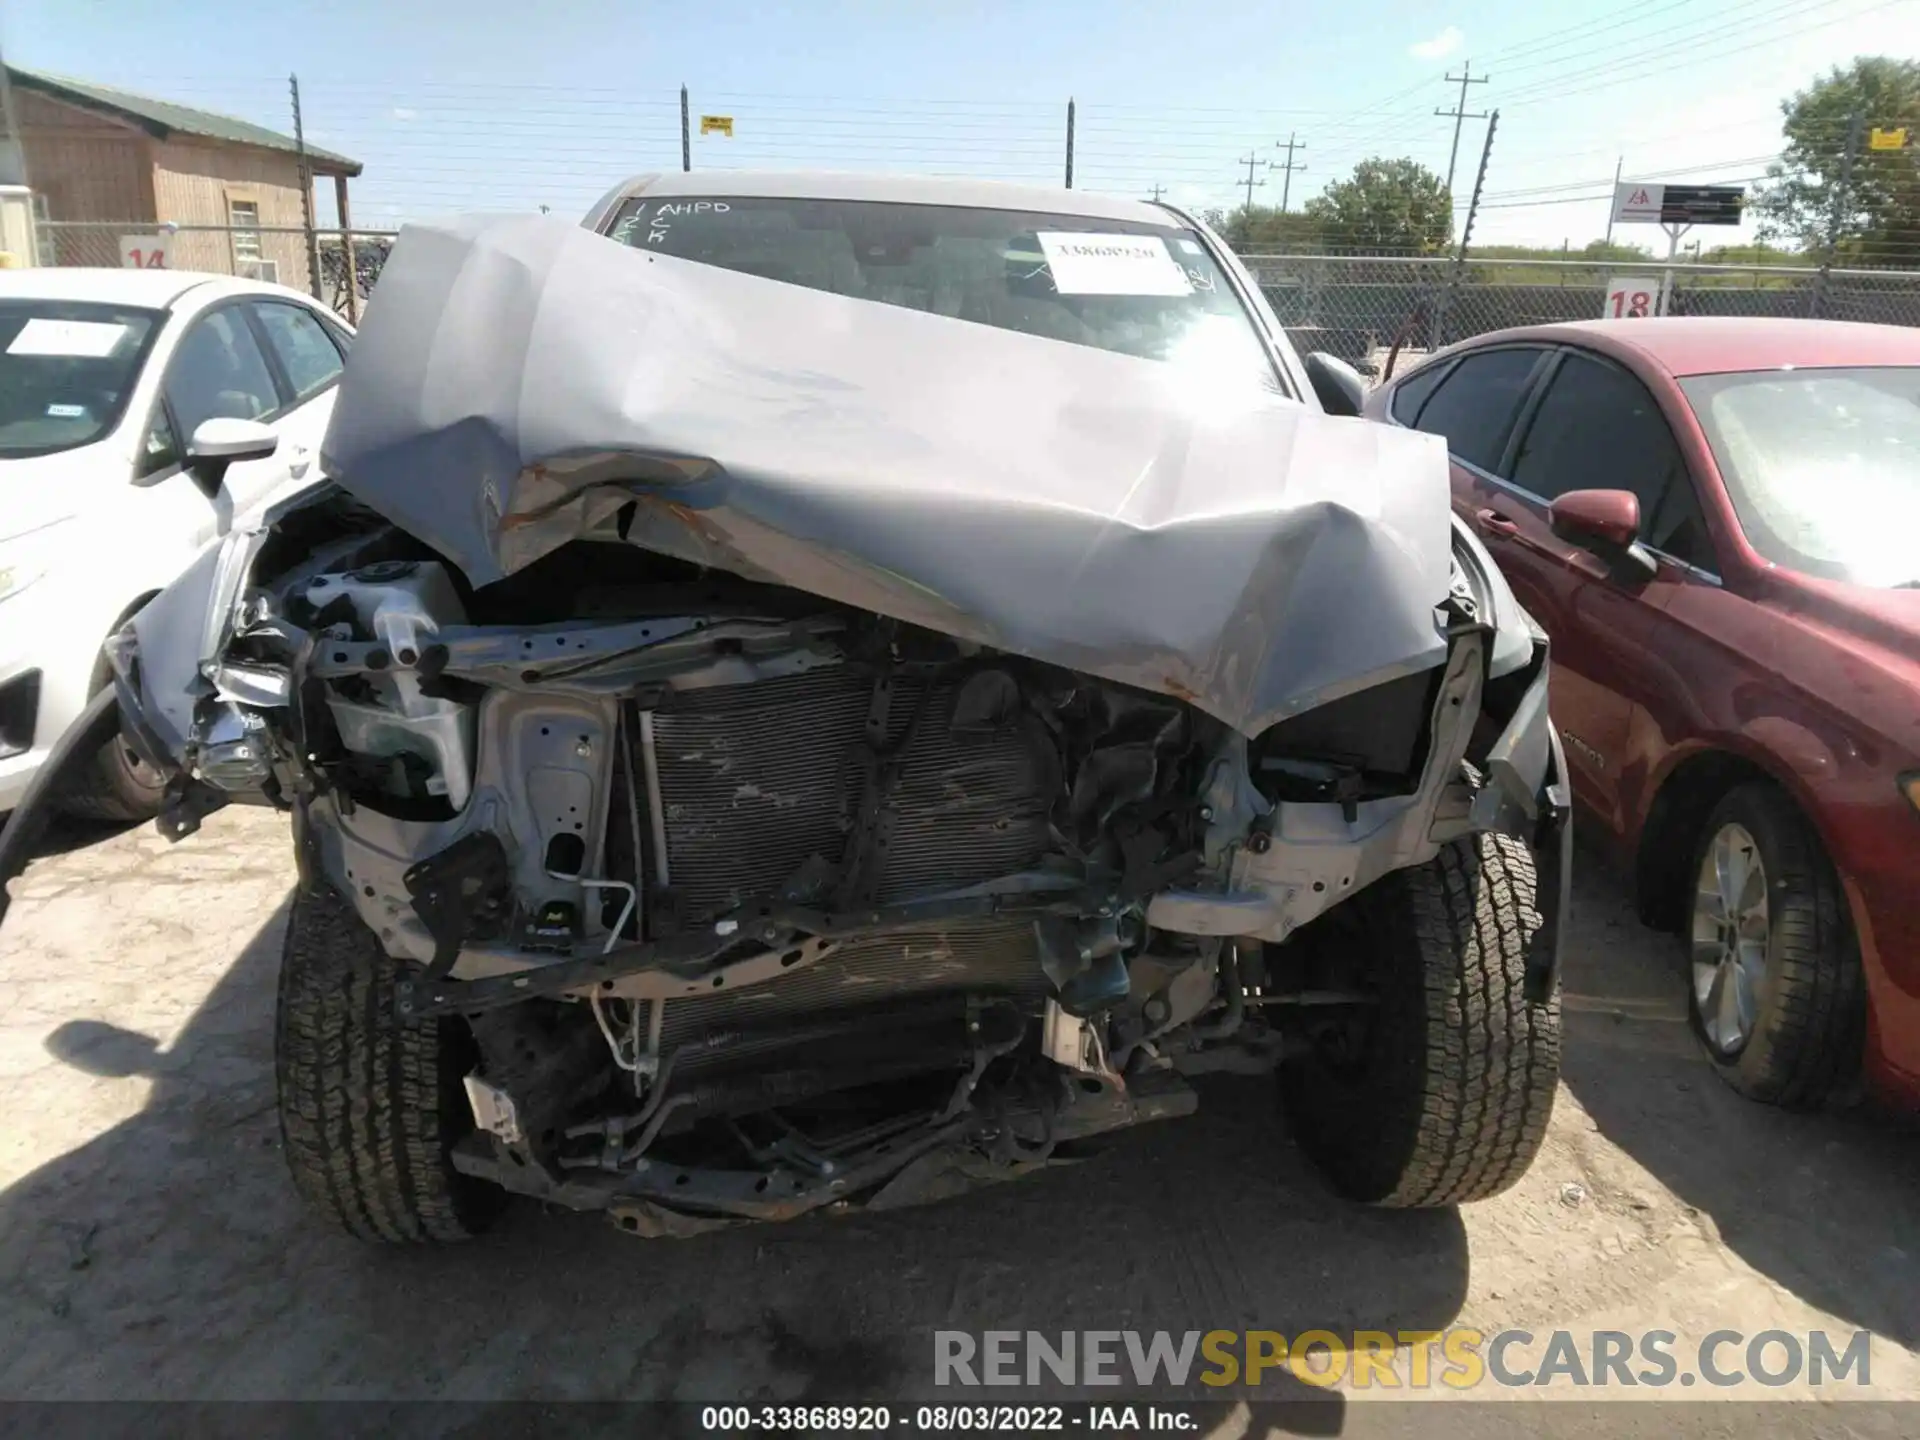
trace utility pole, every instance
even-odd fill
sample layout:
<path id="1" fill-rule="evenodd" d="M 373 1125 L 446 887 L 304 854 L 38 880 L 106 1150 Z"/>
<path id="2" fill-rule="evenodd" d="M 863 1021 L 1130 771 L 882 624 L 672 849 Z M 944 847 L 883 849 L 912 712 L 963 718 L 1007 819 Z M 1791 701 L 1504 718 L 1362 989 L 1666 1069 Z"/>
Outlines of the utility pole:
<path id="1" fill-rule="evenodd" d="M 1450 157 L 1446 188 L 1448 195 L 1452 197 L 1458 150 L 1463 120 L 1468 118 L 1481 119 L 1488 118 L 1485 112 L 1470 113 L 1465 110 L 1467 87 L 1473 83 L 1487 84 L 1491 77 L 1471 77 L 1470 62 L 1463 63 L 1462 74 L 1456 77 L 1449 73 L 1445 75 L 1446 82 L 1460 84 L 1460 98 L 1454 110 L 1443 110 L 1436 107 L 1435 115 L 1454 118 L 1456 122 Z"/>
<path id="2" fill-rule="evenodd" d="M 1249 223 L 1252 207 L 1252 192 L 1254 188 L 1264 186 L 1266 181 L 1254 179 L 1256 167 L 1263 164 L 1272 169 L 1271 161 L 1263 161 L 1255 154 L 1247 157 L 1241 157 L 1236 163 L 1247 166 L 1247 174 L 1244 183 L 1246 190 L 1246 198 L 1244 213 Z"/>
<path id="3" fill-rule="evenodd" d="M 1282 214 L 1288 213 L 1291 175 L 1296 169 L 1303 172 L 1309 167 L 1303 164 L 1296 165 L 1293 157 L 1296 149 L 1301 150 L 1307 148 L 1304 143 L 1297 142 L 1297 132 L 1290 132 L 1289 140 L 1285 144 L 1287 158 L 1283 165 L 1272 167 L 1282 169 L 1284 173 L 1283 184 L 1283 195 L 1280 209 Z M 1275 148 L 1279 148 L 1278 141 Z"/>
<path id="4" fill-rule="evenodd" d="M 1610 253 L 1614 222 L 1614 214 L 1623 166 L 1624 156 L 1617 157 L 1614 187 L 1608 198 L 1608 218 L 1604 244 Z"/>
<path id="5" fill-rule="evenodd" d="M 1438 350 L 1444 346 L 1447 313 L 1453 296 L 1462 278 L 1474 223 L 1477 215 L 1499 118 L 1499 110 L 1491 113 L 1474 186 L 1453 265 L 1438 303 L 1431 348 Z"/>
<path id="6" fill-rule="evenodd" d="M 306 245 L 310 293 L 317 299 L 322 298 L 321 269 L 313 203 L 313 175 L 305 146 L 301 102 L 297 75 L 290 75 L 290 96 L 301 190 L 304 236 Z"/>
<path id="7" fill-rule="evenodd" d="M 1065 169 L 1064 188 L 1071 190 L 1073 185 L 1076 105 L 1074 99 L 1070 97 L 1067 108 L 1066 120 Z"/>
<path id="8" fill-rule="evenodd" d="M 1160 201 L 1161 197 L 1164 192 L 1164 187 L 1157 182 L 1153 186 L 1150 198 L 1151 202 L 1156 204 Z"/>

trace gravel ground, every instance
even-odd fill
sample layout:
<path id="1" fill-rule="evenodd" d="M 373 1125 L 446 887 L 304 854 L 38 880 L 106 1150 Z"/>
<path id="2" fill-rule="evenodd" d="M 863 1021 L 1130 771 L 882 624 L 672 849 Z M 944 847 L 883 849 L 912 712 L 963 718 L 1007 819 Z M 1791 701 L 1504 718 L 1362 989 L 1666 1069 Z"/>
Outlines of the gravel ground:
<path id="1" fill-rule="evenodd" d="M 447 1252 L 376 1252 L 329 1233 L 300 1210 L 281 1166 L 270 1069 L 274 980 L 291 872 L 283 819 L 261 811 L 229 811 L 179 847 L 149 832 L 73 834 L 17 882 L 0 958 L 0 1396 L 9 1398 L 932 1399 L 935 1329 L 1479 1329 L 1677 1331 L 1679 1354 L 1714 1329 L 1873 1332 L 1871 1386 L 1821 1390 L 1821 1399 L 1920 1400 L 1920 1151 L 1909 1126 L 1871 1113 L 1793 1117 L 1740 1102 L 1698 1060 L 1685 1025 L 1676 943 L 1637 926 L 1618 880 L 1583 856 L 1566 985 L 1568 1057 L 1546 1151 L 1515 1191 L 1461 1211 L 1382 1214 L 1331 1197 L 1286 1137 L 1265 1082 L 1223 1078 L 1205 1085 L 1198 1117 L 1133 1132 L 1097 1161 L 920 1210 L 747 1230 L 676 1243 L 636 1242 L 595 1217 L 516 1209 L 482 1241 Z M 1814 1434 L 1838 1422 L 1834 1405 L 1637 1407 L 1653 1392 L 1555 1387 L 1557 1434 Z M 1417 1420 L 1418 1433 L 1505 1434 L 1531 1410 L 1459 1404 Z M 1325 1392 L 1268 1377 L 1260 1398 L 1324 1395 L 1329 1428 L 1355 1434 L 1379 1390 Z M 1847 1434 L 1913 1434 L 1920 1412 L 1847 1406 Z M 1747 1385 L 1714 1395 L 1748 1402 L 1814 1392 Z"/>

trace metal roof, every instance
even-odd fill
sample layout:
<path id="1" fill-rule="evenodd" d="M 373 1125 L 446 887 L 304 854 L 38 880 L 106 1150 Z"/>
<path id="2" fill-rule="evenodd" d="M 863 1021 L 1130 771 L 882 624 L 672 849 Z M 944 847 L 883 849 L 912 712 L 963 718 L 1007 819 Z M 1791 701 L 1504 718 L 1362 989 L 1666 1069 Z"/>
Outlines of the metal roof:
<path id="1" fill-rule="evenodd" d="M 299 147 L 291 137 L 244 120 L 85 81 L 7 65 L 8 78 L 14 86 L 130 122 L 162 141 L 179 134 L 297 155 Z M 363 168 L 359 161 L 310 145 L 305 146 L 309 165 L 316 173 L 358 176 Z"/>

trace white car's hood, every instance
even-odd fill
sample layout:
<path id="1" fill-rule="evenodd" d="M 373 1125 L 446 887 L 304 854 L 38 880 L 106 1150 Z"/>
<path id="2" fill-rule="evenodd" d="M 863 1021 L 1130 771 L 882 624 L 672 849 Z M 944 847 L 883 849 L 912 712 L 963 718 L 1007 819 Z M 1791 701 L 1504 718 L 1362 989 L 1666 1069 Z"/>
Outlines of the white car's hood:
<path id="1" fill-rule="evenodd" d="M 0 544 L 26 536 L 73 518 L 84 508 L 112 474 L 124 474 L 124 466 L 113 457 L 109 444 L 97 444 L 37 457 L 0 459 Z"/>

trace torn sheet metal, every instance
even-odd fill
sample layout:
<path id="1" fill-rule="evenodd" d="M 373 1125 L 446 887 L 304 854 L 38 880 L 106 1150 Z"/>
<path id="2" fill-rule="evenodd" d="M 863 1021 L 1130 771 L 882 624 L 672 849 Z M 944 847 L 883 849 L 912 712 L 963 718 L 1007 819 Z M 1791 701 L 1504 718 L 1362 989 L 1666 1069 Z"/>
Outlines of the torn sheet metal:
<path id="1" fill-rule="evenodd" d="M 1446 647 L 1433 613 L 1450 585 L 1449 504 L 1445 449 L 1431 436 L 1338 417 L 1193 365 L 1148 360 L 792 285 L 627 248 L 568 223 L 540 218 L 465 221 L 403 231 L 356 342 L 322 451 L 325 468 L 346 489 L 487 585 L 583 534 L 615 535 L 656 551 L 787 585 L 973 641 L 1186 699 L 1249 735 L 1322 701 L 1442 662 Z"/>

